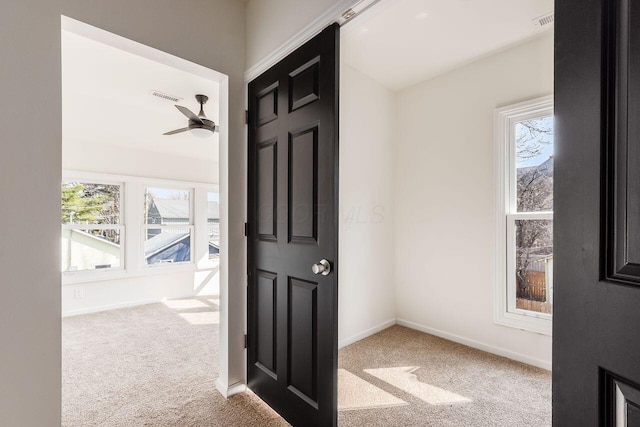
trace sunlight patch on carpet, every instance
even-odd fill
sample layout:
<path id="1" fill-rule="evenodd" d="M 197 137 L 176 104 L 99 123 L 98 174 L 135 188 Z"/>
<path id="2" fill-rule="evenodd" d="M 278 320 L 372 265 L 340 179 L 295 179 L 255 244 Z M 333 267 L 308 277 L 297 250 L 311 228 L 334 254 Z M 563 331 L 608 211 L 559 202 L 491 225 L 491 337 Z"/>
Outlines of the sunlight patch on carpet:
<path id="1" fill-rule="evenodd" d="M 408 403 L 375 386 L 344 369 L 338 369 L 338 410 L 341 411 L 378 408 L 408 405 Z"/>
<path id="2" fill-rule="evenodd" d="M 401 367 L 374 369 L 364 369 L 364 372 L 371 375 L 432 405 L 442 405 L 447 404 L 471 402 L 471 399 L 435 386 L 421 382 L 414 373 L 420 367 L 413 367 Z"/>
<path id="3" fill-rule="evenodd" d="M 179 299 L 175 300 L 169 300 L 161 302 L 166 306 L 171 309 L 186 309 L 203 308 L 207 308 L 208 306 L 206 303 L 197 299 Z"/>
<path id="4" fill-rule="evenodd" d="M 219 312 L 202 311 L 204 312 L 178 312 L 179 316 L 188 322 L 193 325 L 200 325 L 219 324 Z"/>

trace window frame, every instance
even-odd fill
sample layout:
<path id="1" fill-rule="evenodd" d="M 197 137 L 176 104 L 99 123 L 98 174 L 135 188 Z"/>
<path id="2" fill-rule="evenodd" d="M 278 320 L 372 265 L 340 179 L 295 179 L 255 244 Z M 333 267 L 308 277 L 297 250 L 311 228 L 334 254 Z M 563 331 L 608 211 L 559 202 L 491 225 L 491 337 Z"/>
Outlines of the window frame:
<path id="1" fill-rule="evenodd" d="M 552 332 L 552 315 L 516 308 L 516 283 L 515 276 L 516 254 L 516 220 L 553 220 L 553 211 L 527 212 L 517 212 L 517 182 L 515 162 L 515 123 L 525 120 L 542 117 L 553 116 L 553 94 L 496 109 L 494 115 L 495 146 L 496 204 L 496 246 L 494 323 L 551 336 Z"/>
<path id="2" fill-rule="evenodd" d="M 126 247 L 125 198 L 125 182 L 117 179 L 107 179 L 98 176 L 94 177 L 87 175 L 79 175 L 69 174 L 63 176 L 61 183 L 75 182 L 91 184 L 118 185 L 120 188 L 119 193 L 119 219 L 118 224 L 77 224 L 71 223 L 65 224 L 61 224 L 61 232 L 65 230 L 118 230 L 120 239 L 120 266 L 114 268 L 62 271 L 63 280 L 76 282 L 95 277 L 105 278 L 114 275 L 119 276 L 126 272 L 127 268 L 126 257 Z"/>
<path id="3" fill-rule="evenodd" d="M 194 201 L 196 192 L 194 187 L 183 186 L 181 183 L 171 183 L 169 182 L 164 185 L 160 186 L 156 184 L 144 184 L 142 189 L 143 191 L 142 199 L 144 203 L 148 188 L 166 190 L 187 191 L 189 194 L 189 224 L 150 224 L 146 223 L 146 212 L 143 212 L 143 216 L 141 236 L 142 240 L 140 247 L 140 255 L 141 265 L 143 269 L 170 268 L 174 266 L 194 265 L 195 234 L 196 232 L 194 222 Z M 144 243 L 147 241 L 146 236 L 149 229 L 156 229 L 161 230 L 167 228 L 184 228 L 189 230 L 190 250 L 190 257 L 189 261 L 173 263 L 167 263 L 147 264 L 144 251 Z"/>
<path id="4" fill-rule="evenodd" d="M 208 240 L 209 231 L 214 223 L 209 222 L 208 208 L 209 198 L 209 194 L 213 193 L 218 195 L 218 205 L 220 208 L 219 199 L 220 195 L 219 191 L 214 191 L 210 189 L 205 189 L 204 199 L 205 205 L 204 209 L 205 217 L 205 229 L 207 236 L 206 249 L 207 247 L 207 254 L 209 250 L 209 238 Z M 220 262 L 219 253 L 217 257 L 212 258 L 209 256 L 201 261 L 201 265 L 202 264 L 211 268 L 218 267 Z M 220 219 L 218 216 L 217 220 L 219 237 L 218 245 L 219 245 L 218 249 L 220 249 L 220 243 L 221 245 L 220 237 Z"/>

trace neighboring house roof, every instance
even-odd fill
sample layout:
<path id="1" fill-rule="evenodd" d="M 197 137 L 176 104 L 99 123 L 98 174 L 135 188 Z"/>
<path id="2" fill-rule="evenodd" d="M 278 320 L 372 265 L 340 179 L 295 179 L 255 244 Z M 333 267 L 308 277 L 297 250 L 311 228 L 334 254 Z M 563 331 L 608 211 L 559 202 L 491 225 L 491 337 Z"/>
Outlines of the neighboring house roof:
<path id="1" fill-rule="evenodd" d="M 154 198 L 155 205 L 161 217 L 171 219 L 178 219 L 189 218 L 189 212 L 190 200 L 180 200 L 168 199 Z M 208 218 L 219 218 L 219 207 L 218 202 L 212 201 L 208 201 Z"/>
<path id="2" fill-rule="evenodd" d="M 189 208 L 190 200 L 182 200 L 164 199 L 154 198 L 154 203 L 159 214 L 163 218 L 189 218 Z"/>
<path id="3" fill-rule="evenodd" d="M 161 233 L 145 241 L 144 248 L 145 258 L 148 259 L 162 253 L 162 252 L 175 245 L 184 241 L 185 245 L 190 246 L 189 233 Z M 219 246 L 215 243 L 209 240 L 209 253 L 219 253 Z"/>
<path id="4" fill-rule="evenodd" d="M 144 248 L 145 258 L 148 258 L 152 256 L 161 252 L 169 247 L 186 239 L 189 239 L 189 233 L 161 233 L 145 241 Z"/>

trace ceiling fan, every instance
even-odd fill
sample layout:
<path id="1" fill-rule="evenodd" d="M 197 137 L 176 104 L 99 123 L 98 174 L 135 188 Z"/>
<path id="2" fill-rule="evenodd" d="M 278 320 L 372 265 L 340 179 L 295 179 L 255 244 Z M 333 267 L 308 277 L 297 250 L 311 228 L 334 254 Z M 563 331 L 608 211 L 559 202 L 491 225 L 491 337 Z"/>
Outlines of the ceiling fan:
<path id="1" fill-rule="evenodd" d="M 216 125 L 214 121 L 208 119 L 204 113 L 203 106 L 208 100 L 207 96 L 198 93 L 195 97 L 200 106 L 200 113 L 197 115 L 187 108 L 179 105 L 174 105 L 178 110 L 188 118 L 188 127 L 183 128 L 164 133 L 163 135 L 173 135 L 187 131 L 191 131 L 192 134 L 197 137 L 205 138 L 217 131 L 219 131 L 219 126 Z"/>

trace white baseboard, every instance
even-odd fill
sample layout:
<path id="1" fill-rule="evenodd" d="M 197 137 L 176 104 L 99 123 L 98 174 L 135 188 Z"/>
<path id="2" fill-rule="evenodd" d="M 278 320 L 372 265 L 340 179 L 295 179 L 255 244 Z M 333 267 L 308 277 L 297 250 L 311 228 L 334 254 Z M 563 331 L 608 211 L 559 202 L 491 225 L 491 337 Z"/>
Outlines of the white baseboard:
<path id="1" fill-rule="evenodd" d="M 232 384 L 234 385 L 227 386 L 218 379 L 215 382 L 216 389 L 222 394 L 222 396 L 226 399 L 236 394 L 242 393 L 247 390 L 246 384 L 242 383 L 243 382 Z"/>
<path id="2" fill-rule="evenodd" d="M 443 331 L 422 325 L 402 319 L 397 319 L 397 324 L 403 326 L 445 339 L 503 357 L 523 363 L 551 371 L 551 362 L 535 358 L 515 352 L 456 335 Z"/>
<path id="3" fill-rule="evenodd" d="M 155 298 L 143 300 L 131 301 L 126 302 L 107 305 L 90 307 L 79 309 L 67 311 L 63 311 L 62 317 L 70 317 L 79 315 L 88 314 L 122 308 L 132 307 L 137 306 L 150 304 L 162 302 L 169 299 L 165 297 L 158 297 L 160 298 Z"/>
<path id="4" fill-rule="evenodd" d="M 375 334 L 387 328 L 396 324 L 396 318 L 384 322 L 381 324 L 345 339 L 340 341 L 338 347 L 339 349 Z"/>

